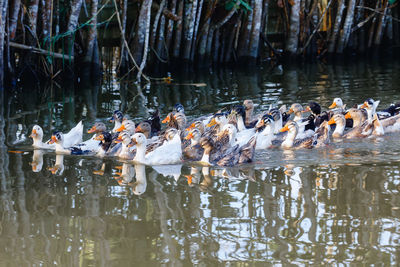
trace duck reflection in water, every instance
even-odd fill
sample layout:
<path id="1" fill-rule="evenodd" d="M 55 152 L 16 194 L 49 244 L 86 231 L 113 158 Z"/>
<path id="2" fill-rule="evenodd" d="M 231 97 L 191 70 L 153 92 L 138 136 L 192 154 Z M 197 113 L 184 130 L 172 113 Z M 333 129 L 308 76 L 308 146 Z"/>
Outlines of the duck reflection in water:
<path id="1" fill-rule="evenodd" d="M 42 170 L 43 164 L 43 157 L 44 151 L 39 149 L 35 149 L 33 152 L 32 161 L 30 164 L 33 172 L 39 172 Z"/>
<path id="2" fill-rule="evenodd" d="M 177 164 L 173 165 L 155 165 L 151 167 L 158 173 L 162 175 L 167 178 L 168 177 L 172 177 L 177 182 L 181 175 L 181 172 L 182 164 Z"/>
<path id="3" fill-rule="evenodd" d="M 132 191 L 135 195 L 139 195 L 143 194 L 146 190 L 147 186 L 147 181 L 146 174 L 145 165 L 141 164 L 137 164 L 133 165 L 128 163 L 123 163 L 121 172 L 116 172 L 120 176 L 114 177 L 121 186 L 129 186 L 132 190 Z M 136 177 L 136 181 L 132 182 L 135 175 Z"/>
<path id="4" fill-rule="evenodd" d="M 48 170 L 51 171 L 52 174 L 61 176 L 63 173 L 65 168 L 64 165 L 64 155 L 62 154 L 57 154 L 56 157 L 56 161 L 54 166 L 53 167 L 49 167 Z"/>

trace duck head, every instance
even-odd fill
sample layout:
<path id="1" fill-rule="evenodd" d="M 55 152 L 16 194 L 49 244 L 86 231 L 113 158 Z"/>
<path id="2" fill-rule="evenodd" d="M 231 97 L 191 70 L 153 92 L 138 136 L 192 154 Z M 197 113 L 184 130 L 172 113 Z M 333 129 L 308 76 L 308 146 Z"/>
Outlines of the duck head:
<path id="1" fill-rule="evenodd" d="M 319 116 L 317 115 L 321 114 L 321 106 L 316 102 L 311 101 L 311 103 L 310 101 L 303 112 L 310 112 L 315 116 Z"/>
<path id="2" fill-rule="evenodd" d="M 330 109 L 337 108 L 343 108 L 344 104 L 343 106 L 343 102 L 341 98 L 335 98 L 332 103 L 329 107 Z"/>
<path id="3" fill-rule="evenodd" d="M 54 132 L 49 142 L 49 144 L 54 144 L 52 143 L 60 144 L 62 145 L 64 141 L 64 136 L 62 132 L 58 131 L 56 132 Z"/>
<path id="4" fill-rule="evenodd" d="M 249 111 L 250 110 L 252 111 L 254 108 L 254 104 L 252 100 L 248 99 L 246 100 L 244 100 L 243 105 L 245 109 L 245 111 Z"/>
<path id="5" fill-rule="evenodd" d="M 216 113 L 211 119 L 209 123 L 205 126 L 210 127 L 211 127 L 217 124 L 221 126 L 225 125 L 228 121 L 227 120 L 227 114 L 225 113 Z"/>
<path id="6" fill-rule="evenodd" d="M 119 121 L 117 122 L 122 122 L 124 118 L 124 116 L 122 112 L 118 110 L 115 110 L 112 116 L 109 120 L 110 122 Z"/>
<path id="7" fill-rule="evenodd" d="M 43 132 L 42 128 L 38 125 L 34 125 L 32 129 L 31 134 L 29 137 L 30 137 L 35 141 L 33 142 L 38 141 L 42 141 L 43 137 Z"/>
<path id="8" fill-rule="evenodd" d="M 140 123 L 139 124 L 136 128 L 135 132 L 143 133 L 146 137 L 147 138 L 149 138 L 151 131 L 151 125 L 146 121 Z"/>
<path id="9" fill-rule="evenodd" d="M 261 117 L 263 118 L 260 118 L 255 127 L 257 132 L 261 132 L 262 131 L 268 126 L 272 127 L 273 130 L 274 128 L 275 121 L 273 117 L 274 116 L 268 115 L 270 114 L 266 114 Z"/>
<path id="10" fill-rule="evenodd" d="M 89 133 L 93 133 L 97 134 L 102 132 L 105 131 L 106 131 L 106 125 L 102 122 L 97 122 L 86 132 Z"/>
<path id="11" fill-rule="evenodd" d="M 144 134 L 140 133 L 136 133 L 131 137 L 131 141 L 129 145 L 127 146 L 131 147 L 135 145 L 145 145 L 147 142 L 147 140 Z"/>
<path id="12" fill-rule="evenodd" d="M 202 135 L 199 129 L 195 128 L 194 128 L 190 130 L 188 134 L 185 138 L 185 140 L 191 140 L 191 144 L 192 146 L 199 143 L 200 139 L 201 139 L 201 135 Z"/>
<path id="13" fill-rule="evenodd" d="M 121 123 L 123 124 L 115 131 L 118 132 L 127 131 L 132 134 L 136 133 L 135 132 L 135 123 L 131 120 L 125 120 Z"/>
<path id="14" fill-rule="evenodd" d="M 290 133 L 296 133 L 297 135 L 298 127 L 298 126 L 296 122 L 292 121 L 288 122 L 281 130 L 280 128 L 280 132 L 284 132 L 288 131 Z"/>
<path id="15" fill-rule="evenodd" d="M 179 113 L 183 113 L 185 112 L 184 107 L 181 103 L 176 103 L 178 104 L 175 104 L 173 108 L 173 112 Z"/>

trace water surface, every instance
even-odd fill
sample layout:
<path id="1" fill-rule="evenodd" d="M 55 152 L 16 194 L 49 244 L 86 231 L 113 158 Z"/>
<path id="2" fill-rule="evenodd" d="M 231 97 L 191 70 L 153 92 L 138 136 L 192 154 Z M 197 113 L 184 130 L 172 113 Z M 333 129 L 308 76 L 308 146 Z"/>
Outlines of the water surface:
<path id="1" fill-rule="evenodd" d="M 15 266 L 59 265 L 64 266 L 97 266 L 170 265 L 177 266 L 197 264 L 210 265 L 245 263 L 294 264 L 373 264 L 398 265 L 400 261 L 399 240 L 400 194 L 400 134 L 391 134 L 381 138 L 335 142 L 326 147 L 312 150 L 283 151 L 279 149 L 258 152 L 254 163 L 226 169 L 218 167 L 202 167 L 190 163 L 174 166 L 154 167 L 125 163 L 112 158 L 103 159 L 73 156 L 63 156 L 31 149 L 28 136 L 34 123 L 42 125 L 48 137 L 53 130 L 67 130 L 80 120 L 84 119 L 85 131 L 96 120 L 106 121 L 114 109 L 121 109 L 136 121 L 148 117 L 148 112 L 158 108 L 165 116 L 178 101 L 183 104 L 190 119 L 251 98 L 257 104 L 256 111 L 261 112 L 271 106 L 314 100 L 326 108 L 335 97 L 341 97 L 349 106 L 362 102 L 369 97 L 381 100 L 380 108 L 400 100 L 400 64 L 392 62 L 380 64 L 359 63 L 346 66 L 331 66 L 319 64 L 290 67 L 260 68 L 250 71 L 220 71 L 213 73 L 192 72 L 173 75 L 173 84 L 155 81 L 148 86 L 139 87 L 132 82 L 108 78 L 97 84 L 82 82 L 74 87 L 67 84 L 42 84 L 34 88 L 26 86 L 5 94 L 0 123 L 0 143 L 4 144 L 0 150 L 0 265 Z M 122 178 L 117 174 L 122 171 L 116 166 L 122 166 L 124 174 Z M 186 175 L 193 175 L 189 184 Z M 206 83 L 198 87 L 192 83 Z"/>

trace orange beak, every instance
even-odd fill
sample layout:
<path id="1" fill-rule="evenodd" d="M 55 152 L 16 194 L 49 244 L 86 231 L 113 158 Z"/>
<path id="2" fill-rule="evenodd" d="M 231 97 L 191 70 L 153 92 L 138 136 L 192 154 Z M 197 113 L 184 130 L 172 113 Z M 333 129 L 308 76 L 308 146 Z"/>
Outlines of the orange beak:
<path id="1" fill-rule="evenodd" d="M 285 132 L 289 130 L 289 128 L 286 124 L 286 126 L 280 129 L 280 132 Z"/>
<path id="2" fill-rule="evenodd" d="M 350 113 L 351 112 L 347 112 L 345 115 L 345 119 L 351 119 L 352 117 Z"/>
<path id="3" fill-rule="evenodd" d="M 170 117 L 168 114 L 167 117 L 161 122 L 164 123 L 168 123 L 170 121 Z"/>
<path id="4" fill-rule="evenodd" d="M 310 107 L 308 105 L 305 109 L 305 110 L 302 111 L 303 113 L 311 111 Z"/>
<path id="5" fill-rule="evenodd" d="M 336 107 L 337 106 L 336 102 L 334 102 L 328 107 L 331 109 Z"/>
<path id="6" fill-rule="evenodd" d="M 143 129 L 139 126 L 141 125 L 138 125 L 135 130 L 137 132 L 143 132 Z"/>
<path id="7" fill-rule="evenodd" d="M 364 102 L 362 106 L 359 108 L 365 108 L 369 107 L 368 103 L 366 102 Z"/>
<path id="8" fill-rule="evenodd" d="M 95 140 L 100 141 L 104 140 L 104 136 L 102 134 L 97 136 L 93 139 Z"/>
<path id="9" fill-rule="evenodd" d="M 49 144 L 52 144 L 56 142 L 57 140 L 55 136 L 52 136 L 50 142 L 49 140 Z"/>
<path id="10" fill-rule="evenodd" d="M 292 108 L 291 107 L 287 113 L 288 114 L 290 114 L 294 112 Z"/>
<path id="11" fill-rule="evenodd" d="M 115 131 L 117 132 L 121 132 L 126 129 L 124 124 L 122 124 L 121 127 L 120 127 Z"/>
<path id="12" fill-rule="evenodd" d="M 32 129 L 31 135 L 28 137 L 32 137 L 30 138 L 35 137 L 37 136 L 37 131 L 34 129 Z"/>
<path id="13" fill-rule="evenodd" d="M 185 175 L 185 176 L 188 180 L 188 184 L 191 185 L 192 183 L 192 175 Z"/>
<path id="14" fill-rule="evenodd" d="M 189 140 L 193 138 L 193 133 L 192 132 L 188 132 L 190 133 L 183 139 L 188 140 Z"/>
<path id="15" fill-rule="evenodd" d="M 93 133 L 97 130 L 96 127 L 97 126 L 93 126 L 92 128 L 87 131 L 87 133 Z"/>
<path id="16" fill-rule="evenodd" d="M 336 123 L 334 119 L 335 118 L 331 118 L 328 122 L 328 125 L 331 125 Z"/>
<path id="17" fill-rule="evenodd" d="M 218 123 L 216 122 L 215 118 L 211 118 L 213 119 L 205 126 L 210 127 L 211 127 L 215 125 L 216 124 Z"/>

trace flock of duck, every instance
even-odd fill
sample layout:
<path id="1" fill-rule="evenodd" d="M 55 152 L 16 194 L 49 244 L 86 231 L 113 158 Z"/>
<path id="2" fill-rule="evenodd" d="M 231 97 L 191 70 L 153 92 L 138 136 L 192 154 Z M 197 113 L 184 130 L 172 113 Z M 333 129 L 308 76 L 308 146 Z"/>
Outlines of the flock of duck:
<path id="1" fill-rule="evenodd" d="M 89 155 L 101 157 L 108 156 L 118 157 L 123 160 L 148 165 L 159 165 L 180 163 L 184 160 L 191 161 L 197 161 L 207 165 L 232 166 L 252 161 L 257 150 L 279 147 L 283 149 L 311 148 L 324 146 L 330 143 L 331 139 L 366 138 L 376 136 L 381 136 L 389 132 L 400 131 L 400 104 L 394 104 L 382 111 L 376 111 L 379 102 L 369 98 L 363 104 L 347 109 L 340 98 L 335 98 L 328 110 L 322 111 L 321 106 L 315 102 L 310 102 L 305 107 L 298 103 L 292 104 L 288 110 L 285 105 L 280 107 L 271 107 L 266 111 L 258 115 L 254 115 L 254 104 L 252 100 L 245 100 L 242 105 L 235 105 L 228 109 L 221 110 L 211 115 L 202 117 L 188 123 L 184 108 L 181 104 L 176 104 L 171 112 L 161 121 L 159 112 L 155 111 L 147 120 L 137 123 L 123 115 L 122 111 L 115 111 L 111 119 L 115 123 L 112 131 L 108 131 L 104 122 L 96 122 L 87 132 L 94 135 L 86 141 L 82 142 L 83 132 L 83 125 L 81 121 L 67 133 L 54 132 L 50 140 L 43 142 L 44 133 L 41 127 L 36 124 L 33 128 L 30 136 L 33 140 L 33 148 L 55 150 L 56 154 Z M 168 125 L 162 130 L 162 124 Z"/>

